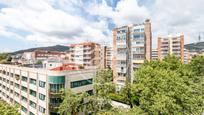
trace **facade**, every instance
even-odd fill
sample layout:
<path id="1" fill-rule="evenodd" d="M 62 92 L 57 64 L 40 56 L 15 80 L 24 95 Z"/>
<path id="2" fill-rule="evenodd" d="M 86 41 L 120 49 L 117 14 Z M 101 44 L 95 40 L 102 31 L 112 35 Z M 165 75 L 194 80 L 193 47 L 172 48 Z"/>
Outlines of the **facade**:
<path id="1" fill-rule="evenodd" d="M 66 54 L 61 52 L 55 51 L 46 51 L 40 50 L 36 50 L 32 52 L 24 52 L 20 60 L 21 63 L 24 64 L 31 64 L 35 63 L 39 61 L 43 61 L 51 58 L 60 59 L 62 59 L 61 55 L 62 56 L 63 56 Z"/>
<path id="2" fill-rule="evenodd" d="M 172 55 L 173 53 L 176 57 L 180 58 L 181 62 L 184 62 L 184 35 L 182 34 L 174 36 L 169 35 L 168 37 L 159 37 L 158 40 L 158 58 L 161 60 L 166 56 L 169 54 Z"/>
<path id="3" fill-rule="evenodd" d="M 140 24 L 135 24 L 121 27 L 113 29 L 113 59 L 112 64 L 114 80 L 119 86 L 125 84 L 125 81 L 128 77 L 128 81 L 131 82 L 133 81 L 133 77 L 134 71 L 138 69 L 141 64 L 144 63 L 144 60 L 151 60 L 151 54 L 152 48 L 151 50 L 152 44 L 151 24 L 150 20 L 146 20 L 144 23 Z"/>
<path id="4" fill-rule="evenodd" d="M 60 89 L 70 89 L 75 92 L 77 93 L 84 92 L 92 93 L 93 89 L 92 83 L 93 79 L 93 76 L 95 76 L 95 70 L 74 70 L 70 71 L 66 70 L 57 70 L 53 71 L 45 69 L 41 69 L 21 67 L 16 66 L 12 65 L 4 65 L 0 64 L 0 98 L 5 101 L 6 101 L 11 104 L 19 104 L 21 108 L 19 112 L 23 115 L 56 115 L 59 105 L 62 101 L 60 97 L 62 93 Z"/>
<path id="5" fill-rule="evenodd" d="M 106 58 L 106 63 L 105 67 L 108 68 L 112 68 L 112 64 L 113 54 L 113 47 L 109 46 L 106 48 L 106 56 L 105 54 Z"/>
<path id="6" fill-rule="evenodd" d="M 32 55 L 32 59 L 35 60 L 45 60 L 51 58 L 58 58 L 62 55 L 60 54 L 64 54 L 63 53 L 56 51 L 45 51 L 37 50 L 33 52 Z"/>
<path id="7" fill-rule="evenodd" d="M 112 68 L 112 64 L 113 52 L 113 48 L 109 46 L 103 46 L 101 50 L 101 57 L 100 55 L 101 59 L 101 68 L 107 68 L 111 69 Z"/>
<path id="8" fill-rule="evenodd" d="M 158 60 L 158 50 L 156 49 L 152 49 L 152 60 Z"/>
<path id="9" fill-rule="evenodd" d="M 71 62 L 76 64 L 81 65 L 85 67 L 94 66 L 98 66 L 96 67 L 100 66 L 101 60 L 100 54 L 101 55 L 100 49 L 101 51 L 101 46 L 99 44 L 92 42 L 86 42 L 82 43 L 76 44 L 71 44 L 70 47 L 71 58 Z"/>

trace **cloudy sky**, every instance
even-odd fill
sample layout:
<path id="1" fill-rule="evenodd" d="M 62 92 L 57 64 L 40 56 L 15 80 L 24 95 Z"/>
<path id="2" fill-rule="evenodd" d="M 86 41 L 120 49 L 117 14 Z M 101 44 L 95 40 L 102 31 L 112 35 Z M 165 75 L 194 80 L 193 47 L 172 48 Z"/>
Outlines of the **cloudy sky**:
<path id="1" fill-rule="evenodd" d="M 204 0 L 0 0 L 0 52 L 12 51 L 34 47 L 54 45 L 58 44 L 65 45 L 82 41 L 94 41 L 103 44 L 112 43 L 112 28 L 133 23 L 142 23 L 147 18 L 151 19 L 153 36 L 153 47 L 156 48 L 156 41 L 158 36 L 164 36 L 171 34 L 184 33 L 185 37 L 185 43 L 197 42 L 199 32 L 204 32 L 204 6 L 203 8 Z"/>

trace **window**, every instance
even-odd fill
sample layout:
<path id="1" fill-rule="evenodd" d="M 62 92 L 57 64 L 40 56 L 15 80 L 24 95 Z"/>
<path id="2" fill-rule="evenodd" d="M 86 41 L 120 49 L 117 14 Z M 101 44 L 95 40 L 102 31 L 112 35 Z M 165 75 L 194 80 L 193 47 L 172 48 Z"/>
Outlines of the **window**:
<path id="1" fill-rule="evenodd" d="M 12 86 L 14 84 L 11 80 L 10 83 Z"/>
<path id="2" fill-rule="evenodd" d="M 45 88 L 45 82 L 41 81 L 39 81 L 39 86 L 43 88 Z"/>
<path id="3" fill-rule="evenodd" d="M 12 73 L 9 75 L 12 77 L 15 75 Z"/>
<path id="4" fill-rule="evenodd" d="M 50 84 L 50 91 L 52 92 L 56 92 L 54 93 L 60 92 L 60 90 L 64 88 L 64 84 Z"/>
<path id="5" fill-rule="evenodd" d="M 34 113 L 30 112 L 29 111 L 29 115 L 36 115 Z"/>
<path id="6" fill-rule="evenodd" d="M 21 106 L 21 110 L 26 113 L 27 113 L 27 109 L 23 106 Z"/>
<path id="7" fill-rule="evenodd" d="M 27 98 L 23 96 L 21 96 L 21 100 L 25 102 L 27 102 Z"/>
<path id="8" fill-rule="evenodd" d="M 45 95 L 44 95 L 40 93 L 39 94 L 39 99 L 43 101 L 45 100 Z"/>
<path id="9" fill-rule="evenodd" d="M 23 86 L 21 86 L 21 90 L 25 92 L 27 92 L 27 88 Z"/>
<path id="10" fill-rule="evenodd" d="M 36 91 L 30 90 L 30 95 L 34 96 L 35 98 L 36 96 Z"/>
<path id="11" fill-rule="evenodd" d="M 14 95 L 18 97 L 19 97 L 19 93 L 15 92 Z"/>
<path id="12" fill-rule="evenodd" d="M 34 108 L 36 108 L 36 103 L 35 103 L 32 101 L 30 101 L 30 106 Z"/>
<path id="13" fill-rule="evenodd" d="M 41 113 L 45 113 L 45 108 L 44 108 L 40 106 L 39 105 L 39 110 Z"/>
<path id="14" fill-rule="evenodd" d="M 84 80 L 71 82 L 71 88 L 79 87 L 82 86 L 92 84 L 92 81 L 94 80 L 90 79 L 86 79 L 88 80 Z"/>
<path id="15" fill-rule="evenodd" d="M 22 81 L 28 82 L 27 81 L 27 77 L 23 76 L 22 77 Z"/>
<path id="16" fill-rule="evenodd" d="M 16 83 L 15 82 L 15 87 L 18 88 L 20 87 L 20 85 Z"/>
<path id="17" fill-rule="evenodd" d="M 134 29 L 134 32 L 140 32 L 140 29 Z"/>
<path id="18" fill-rule="evenodd" d="M 36 85 L 36 80 L 31 78 L 30 79 L 30 84 Z"/>

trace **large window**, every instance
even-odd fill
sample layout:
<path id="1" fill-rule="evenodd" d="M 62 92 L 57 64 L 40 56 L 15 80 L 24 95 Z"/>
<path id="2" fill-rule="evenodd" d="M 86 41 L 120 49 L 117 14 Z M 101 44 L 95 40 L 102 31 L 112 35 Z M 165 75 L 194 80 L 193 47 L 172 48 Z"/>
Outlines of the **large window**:
<path id="1" fill-rule="evenodd" d="M 31 78 L 30 79 L 30 84 L 36 85 L 36 80 Z"/>
<path id="2" fill-rule="evenodd" d="M 30 90 L 30 95 L 34 96 L 35 98 L 36 96 L 36 91 Z"/>
<path id="3" fill-rule="evenodd" d="M 36 108 L 36 103 L 35 103 L 32 101 L 30 101 L 30 106 L 34 108 Z"/>
<path id="4" fill-rule="evenodd" d="M 23 76 L 22 75 L 22 79 L 21 77 L 22 81 L 28 82 L 27 81 L 27 77 Z"/>
<path id="5" fill-rule="evenodd" d="M 39 81 L 39 86 L 43 88 L 45 88 L 45 82 L 41 81 Z"/>
<path id="6" fill-rule="evenodd" d="M 27 98 L 23 96 L 21 96 L 21 100 L 25 102 L 27 102 Z"/>
<path id="7" fill-rule="evenodd" d="M 50 91 L 55 93 L 60 92 L 60 90 L 64 88 L 64 84 L 50 84 Z"/>
<path id="8" fill-rule="evenodd" d="M 88 80 L 83 80 L 71 82 L 71 88 L 79 87 L 82 86 L 92 84 L 92 81 L 94 80 L 90 79 L 86 79 Z"/>
<path id="9" fill-rule="evenodd" d="M 25 107 L 21 106 L 21 110 L 26 113 L 27 113 L 27 109 Z"/>
<path id="10" fill-rule="evenodd" d="M 21 86 L 21 90 L 25 92 L 27 92 L 27 88 L 23 86 Z"/>
<path id="11" fill-rule="evenodd" d="M 34 113 L 30 112 L 29 111 L 29 115 L 36 115 Z"/>
<path id="12" fill-rule="evenodd" d="M 39 94 L 39 99 L 43 101 L 45 100 L 45 95 L 44 95 L 40 93 Z"/>
<path id="13" fill-rule="evenodd" d="M 39 105 L 39 110 L 41 113 L 45 113 L 45 108 L 44 108 L 40 106 Z"/>

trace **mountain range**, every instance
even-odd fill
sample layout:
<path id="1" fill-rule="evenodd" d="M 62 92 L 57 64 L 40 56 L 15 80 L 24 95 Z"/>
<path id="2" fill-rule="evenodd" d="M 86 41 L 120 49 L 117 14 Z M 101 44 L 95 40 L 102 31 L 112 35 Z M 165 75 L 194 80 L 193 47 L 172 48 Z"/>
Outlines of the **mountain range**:
<path id="1" fill-rule="evenodd" d="M 192 43 L 184 45 L 185 49 L 188 49 L 190 51 L 197 51 L 204 50 L 204 42 L 198 42 L 196 43 Z"/>
<path id="2" fill-rule="evenodd" d="M 68 46 L 56 45 L 55 46 L 41 47 L 33 48 L 22 50 L 16 51 L 11 54 L 21 54 L 25 52 L 31 52 L 37 50 L 51 51 L 57 51 L 62 52 L 69 51 L 69 47 Z"/>

